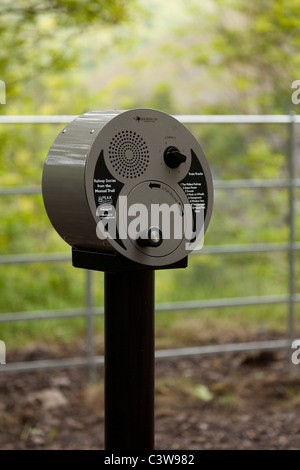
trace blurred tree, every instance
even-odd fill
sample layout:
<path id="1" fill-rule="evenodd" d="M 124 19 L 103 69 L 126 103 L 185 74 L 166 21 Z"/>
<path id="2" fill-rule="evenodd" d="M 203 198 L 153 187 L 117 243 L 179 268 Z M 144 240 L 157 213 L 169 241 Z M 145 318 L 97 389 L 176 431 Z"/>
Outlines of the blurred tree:
<path id="1" fill-rule="evenodd" d="M 77 38 L 89 27 L 93 26 L 98 29 L 120 24 L 129 20 L 133 11 L 137 12 L 136 0 L 99 0 L 83 2 L 82 0 L 16 0 L 12 2 L 8 0 L 2 0 L 0 4 L 0 38 L 1 42 L 0 61 L 1 79 L 6 82 L 7 90 L 7 95 L 9 99 L 18 94 L 26 87 L 29 81 L 46 72 L 57 73 L 65 70 L 76 62 L 77 50 L 74 46 Z"/>
<path id="2" fill-rule="evenodd" d="M 203 16 L 203 8 L 198 2 L 194 2 L 192 7 L 193 25 L 189 31 L 198 41 L 194 41 L 190 51 L 194 64 L 209 67 L 212 73 L 219 78 L 221 93 L 219 104 L 236 113 L 285 113 L 291 109 L 291 83 L 299 77 L 300 55 L 300 33 L 299 0 L 278 0 L 274 1 L 264 0 L 257 2 L 246 2 L 242 0 L 214 0 L 211 4 L 211 9 L 206 15 L 206 35 L 208 27 L 210 36 L 209 46 L 203 47 L 203 42 L 199 41 L 199 37 L 203 36 L 203 19 L 200 24 L 197 20 Z"/>
<path id="3" fill-rule="evenodd" d="M 180 113 L 263 113 L 287 113 L 293 107 L 291 99 L 293 81 L 299 79 L 298 72 L 300 65 L 300 21 L 298 12 L 300 5 L 300 0 L 246 2 L 242 0 L 208 0 L 204 2 L 193 0 L 183 3 L 178 0 L 172 5 L 172 13 L 182 3 L 173 22 L 168 20 L 169 3 L 165 0 L 161 0 L 161 4 L 152 16 L 149 24 L 141 21 L 141 30 L 134 34 L 127 27 L 122 43 L 122 50 L 107 53 L 109 67 L 113 69 L 118 79 L 111 82 L 102 80 L 99 98 L 114 103 L 115 96 L 127 105 L 131 106 L 140 104 L 148 106 L 159 105 L 167 112 Z M 144 1 L 147 5 L 148 11 L 153 7 L 153 3 Z M 168 11 L 164 10 L 167 3 Z M 98 67 L 94 63 L 94 70 Z"/>

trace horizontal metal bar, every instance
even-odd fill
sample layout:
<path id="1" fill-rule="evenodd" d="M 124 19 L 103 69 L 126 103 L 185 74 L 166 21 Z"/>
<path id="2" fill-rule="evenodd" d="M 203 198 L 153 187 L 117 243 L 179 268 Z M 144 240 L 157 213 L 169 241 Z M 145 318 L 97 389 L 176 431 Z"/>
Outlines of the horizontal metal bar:
<path id="1" fill-rule="evenodd" d="M 216 345 L 210 345 L 206 346 L 194 347 L 175 349 L 161 350 L 156 352 L 155 357 L 158 359 L 171 358 L 187 356 L 206 355 L 230 352 L 242 352 L 260 350 L 273 350 L 287 348 L 290 346 L 290 342 L 287 340 L 275 340 L 271 341 L 263 341 L 251 342 L 239 343 Z"/>
<path id="2" fill-rule="evenodd" d="M 37 263 L 50 262 L 71 261 L 71 255 L 67 254 L 59 253 L 51 253 L 47 254 L 32 254 L 12 255 L 0 256 L 0 265 L 20 264 Z"/>
<path id="3" fill-rule="evenodd" d="M 271 252 L 282 252 L 291 250 L 291 245 L 287 243 L 259 243 L 257 244 L 247 244 L 225 245 L 211 245 L 205 246 L 205 244 L 201 250 L 196 250 L 191 253 L 192 255 L 207 254 L 231 254 L 248 253 Z M 300 250 L 300 242 L 295 242 L 292 247 L 295 251 Z"/>
<path id="4" fill-rule="evenodd" d="M 258 180 L 245 179 L 243 180 L 214 180 L 214 189 L 250 189 L 269 188 L 273 189 L 282 188 L 291 188 L 291 183 L 287 180 L 274 179 Z M 19 187 L 14 186 L 12 187 L 4 188 L 0 188 L 0 196 L 26 195 L 30 195 L 41 194 L 41 187 L 37 186 Z M 292 182 L 292 186 L 296 187 L 300 187 L 300 179 L 296 178 Z"/>
<path id="5" fill-rule="evenodd" d="M 196 250 L 192 252 L 192 255 L 205 254 L 229 254 L 250 252 L 254 253 L 263 252 L 282 252 L 291 250 L 291 245 L 286 243 L 261 243 L 259 244 L 248 244 L 226 245 L 211 245 L 205 246 L 200 250 Z M 0 265 L 25 264 L 34 263 L 71 261 L 71 255 L 59 253 L 51 253 L 47 254 L 34 254 L 10 255 L 0 256 Z M 296 242 L 292 247 L 295 251 L 300 250 L 300 242 Z"/>
<path id="6" fill-rule="evenodd" d="M 249 179 L 237 180 L 214 180 L 214 189 L 249 189 L 256 188 L 254 189 L 267 188 L 275 189 L 280 188 L 289 188 L 292 186 L 296 187 L 300 187 L 300 179 L 296 178 L 291 182 L 288 180 L 276 179 L 254 180 Z"/>
<path id="7" fill-rule="evenodd" d="M 28 195 L 41 194 L 41 186 L 31 186 L 23 187 L 11 186 L 13 187 L 1 188 L 0 189 L 0 196 L 25 195 Z"/>
<path id="8" fill-rule="evenodd" d="M 4 365 L 0 365 L 0 373 L 15 372 L 26 372 L 38 370 L 43 369 L 47 370 L 52 369 L 64 368 L 75 367 L 88 367 L 90 364 L 92 362 L 85 357 L 81 358 L 66 358 L 62 359 L 42 360 L 23 362 L 15 363 L 11 363 Z M 104 356 L 98 356 L 94 357 L 93 364 L 104 364 Z"/>
<path id="9" fill-rule="evenodd" d="M 212 299 L 196 301 L 175 302 L 165 303 L 161 303 L 157 305 L 156 310 L 160 312 L 201 309 L 202 308 L 218 308 L 223 307 L 246 306 L 254 305 L 277 304 L 281 304 L 289 302 L 289 296 L 260 296 L 256 297 L 254 296 L 252 297 L 239 297 L 219 299 Z M 296 303 L 300 301 L 300 295 L 296 294 L 293 299 Z"/>
<path id="10" fill-rule="evenodd" d="M 173 117 L 177 119 L 181 122 L 185 124 L 257 124 L 273 124 L 271 123 L 280 124 L 285 124 L 291 122 L 291 115 L 174 115 Z M 296 115 L 294 121 L 296 123 L 300 122 L 300 116 Z"/>
<path id="11" fill-rule="evenodd" d="M 222 353 L 242 352 L 258 350 L 273 350 L 289 348 L 290 344 L 288 340 L 275 340 L 271 341 L 263 341 L 239 343 L 205 346 L 186 348 L 162 350 L 155 351 L 155 359 L 160 360 L 167 358 L 184 357 L 188 357 L 206 355 L 210 355 Z M 85 357 L 80 358 L 69 358 L 49 360 L 31 361 L 25 362 L 11 363 L 4 365 L 0 365 L 0 373 L 17 372 L 25 372 L 34 371 L 42 369 L 53 369 L 75 367 L 88 367 L 92 362 Z M 104 356 L 95 356 L 93 359 L 92 364 L 99 365 L 104 365 Z"/>
<path id="12" fill-rule="evenodd" d="M 236 298 L 214 299 L 192 301 L 161 303 L 155 305 L 155 309 L 156 313 L 163 312 L 189 310 L 193 310 L 205 308 L 216 308 L 240 306 L 278 304 L 286 303 L 290 300 L 289 296 L 260 296 L 258 297 L 246 297 Z M 87 315 L 87 311 L 83 309 L 74 309 L 70 310 L 48 310 L 24 312 L 0 313 L 0 323 L 8 322 L 41 320 L 52 319 L 61 319 L 66 318 L 83 317 Z M 92 314 L 96 316 L 104 314 L 104 307 L 99 307 L 97 308 L 93 308 Z M 295 302 L 300 302 L 300 294 L 295 294 L 292 300 Z"/>
<path id="13" fill-rule="evenodd" d="M 172 117 L 185 124 L 254 124 L 252 123 L 265 124 L 271 123 L 285 124 L 291 122 L 291 115 L 175 115 Z M 16 115 L 2 115 L 0 118 L 0 124 L 52 124 L 67 123 L 75 119 L 78 115 L 22 115 L 24 116 Z M 292 120 L 297 123 L 300 122 L 300 116 L 295 115 Z"/>
<path id="14" fill-rule="evenodd" d="M 87 311 L 83 309 L 73 309 L 71 310 L 46 310 L 36 311 L 20 312 L 6 313 L 0 314 L 0 323 L 3 323 L 19 321 L 46 320 L 49 319 L 57 319 L 70 318 L 83 317 L 88 315 Z M 99 308 L 93 308 L 93 315 L 104 315 L 104 308 Z"/>
<path id="15" fill-rule="evenodd" d="M 53 124 L 68 123 L 78 117 L 77 115 L 0 115 L 0 124 Z"/>

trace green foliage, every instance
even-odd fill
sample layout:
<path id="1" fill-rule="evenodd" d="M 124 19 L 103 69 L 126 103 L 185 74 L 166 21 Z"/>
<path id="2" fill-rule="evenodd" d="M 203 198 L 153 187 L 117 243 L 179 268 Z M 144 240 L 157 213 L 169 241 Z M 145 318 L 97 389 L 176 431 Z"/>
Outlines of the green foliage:
<path id="1" fill-rule="evenodd" d="M 299 47 L 300 43 L 299 34 L 300 23 L 298 14 L 299 6 L 299 0 L 270 2 L 266 0 L 258 2 L 243 2 L 239 0 L 217 0 L 219 20 L 216 26 L 216 33 L 213 38 L 214 48 L 218 54 L 217 69 L 221 72 L 225 67 L 228 71 L 231 82 L 231 89 L 235 89 L 234 106 L 240 108 L 241 112 L 266 113 L 287 113 L 291 108 L 291 83 L 295 78 L 299 69 L 300 58 Z M 240 99 L 240 106 L 238 106 L 238 96 Z"/>
<path id="2" fill-rule="evenodd" d="M 0 35 L 2 46 L 0 53 L 1 74 L 7 85 L 7 99 L 11 100 L 15 97 L 19 97 L 21 93 L 27 93 L 30 80 L 35 80 L 42 75 L 56 75 L 65 71 L 76 64 L 78 57 L 77 39 L 90 27 L 104 29 L 128 21 L 136 4 L 136 0 L 99 0 L 91 2 L 83 2 L 79 0 L 31 0 L 27 1 L 17 0 L 13 2 L 2 0 L 0 7 Z"/>
<path id="3" fill-rule="evenodd" d="M 7 85 L 7 103 L 0 111 L 9 114 L 80 114 L 92 109 L 126 109 L 136 107 L 152 107 L 174 114 L 269 113 L 285 113 L 291 110 L 291 84 L 298 76 L 300 63 L 299 0 L 247 2 L 240 0 L 211 0 L 207 2 L 177 0 L 171 4 L 168 0 L 101 0 L 90 2 L 75 0 L 35 0 L 10 2 L 5 0 L 0 4 L 1 78 Z M 235 255 L 209 255 L 191 256 L 188 270 L 159 271 L 156 276 L 156 296 L 158 302 L 164 302 L 240 296 L 286 294 L 288 283 L 287 256 L 281 253 L 245 254 Z M 208 157 L 215 179 L 278 179 L 287 177 L 287 133 L 284 125 L 202 125 L 191 127 Z M 252 189 L 216 190 L 214 211 L 205 244 L 287 242 L 289 235 L 287 212 L 288 189 Z M 84 272 L 72 269 L 69 264 L 0 266 L 0 312 L 65 308 L 82 308 L 84 304 Z M 203 339 L 198 331 L 204 321 L 213 338 L 216 330 L 234 332 L 236 327 L 257 330 L 270 324 L 274 329 L 285 329 L 285 309 L 279 305 L 230 309 L 183 312 L 161 315 L 157 320 L 158 345 L 195 344 Z M 20 195 L 0 198 L 0 255 L 71 251 L 51 227 L 45 213 L 41 195 Z M 2 125 L 0 144 L 0 187 L 40 185 L 43 166 L 49 147 L 63 125 Z M 84 333 L 85 325 L 82 319 L 68 319 L 0 325 L 0 337 L 16 344 L 38 339 L 66 341 Z M 95 304 L 103 305 L 103 275 L 94 273 Z M 300 235 L 300 218 L 296 216 L 296 235 Z M 300 208 L 297 202 L 296 209 L 298 216 Z M 97 325 L 103 331 L 101 320 Z"/>

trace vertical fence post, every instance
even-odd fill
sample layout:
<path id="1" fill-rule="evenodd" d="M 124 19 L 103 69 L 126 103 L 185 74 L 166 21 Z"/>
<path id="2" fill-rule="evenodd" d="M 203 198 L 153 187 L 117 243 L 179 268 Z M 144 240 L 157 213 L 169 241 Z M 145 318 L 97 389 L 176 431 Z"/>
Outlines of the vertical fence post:
<path id="1" fill-rule="evenodd" d="M 288 316 L 288 336 L 290 347 L 294 338 L 295 332 L 295 258 L 296 254 L 295 247 L 295 186 L 294 181 L 296 176 L 295 173 L 295 148 L 294 144 L 295 128 L 295 116 L 294 112 L 290 112 L 290 121 L 288 125 L 288 168 L 289 190 L 289 248 L 288 252 L 289 262 L 289 293 Z M 292 374 L 292 365 L 290 357 L 288 353 L 289 367 L 289 373 Z"/>
<path id="2" fill-rule="evenodd" d="M 94 352 L 94 317 L 93 306 L 92 283 L 92 270 L 86 270 L 86 355 L 88 363 L 88 382 L 95 382 L 95 375 Z"/>

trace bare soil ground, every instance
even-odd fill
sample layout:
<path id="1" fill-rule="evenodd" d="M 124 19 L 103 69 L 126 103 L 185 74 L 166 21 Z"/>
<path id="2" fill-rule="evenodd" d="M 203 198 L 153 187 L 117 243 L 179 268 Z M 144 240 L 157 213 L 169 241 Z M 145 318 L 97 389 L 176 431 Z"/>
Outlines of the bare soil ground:
<path id="1" fill-rule="evenodd" d="M 221 449 L 300 449 L 300 378 L 297 365 L 293 376 L 287 375 L 288 356 L 285 351 L 236 354 L 229 353 L 221 355 L 156 361 L 156 389 L 155 448 L 168 450 Z M 0 449 L 104 449 L 104 417 L 103 368 L 98 367 L 96 384 L 88 384 L 86 371 L 78 368 L 7 374 L 0 374 Z M 42 359 L 49 354 L 46 347 L 24 352 L 15 352 L 15 361 Z M 79 354 L 74 350 L 74 356 Z"/>

